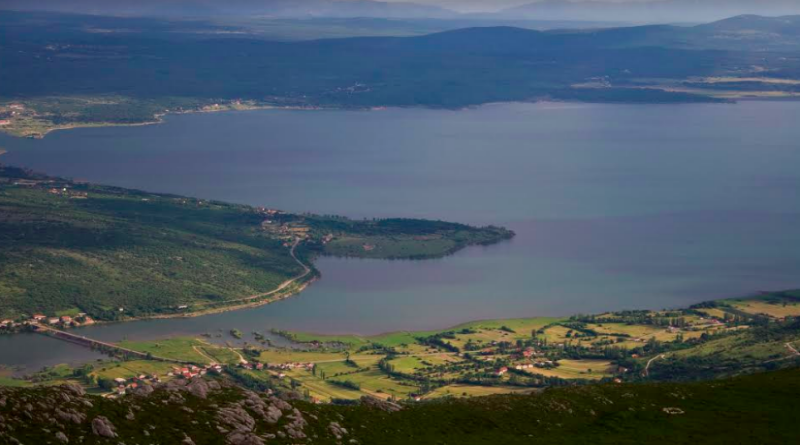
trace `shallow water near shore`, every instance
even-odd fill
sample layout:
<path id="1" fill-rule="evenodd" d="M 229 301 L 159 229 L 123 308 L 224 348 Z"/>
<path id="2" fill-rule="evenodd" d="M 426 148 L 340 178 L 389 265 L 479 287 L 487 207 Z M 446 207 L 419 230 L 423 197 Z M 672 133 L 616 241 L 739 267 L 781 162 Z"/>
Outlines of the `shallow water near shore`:
<path id="1" fill-rule="evenodd" d="M 745 295 L 759 291 L 800 287 L 800 151 L 799 102 L 745 102 L 735 105 L 668 105 L 500 104 L 459 111 L 395 109 L 374 112 L 273 110 L 170 116 L 159 126 L 80 129 L 53 133 L 39 141 L 0 136 L 0 145 L 8 151 L 1 161 L 54 174 L 121 186 L 302 211 L 362 217 L 404 216 L 510 226 L 519 236 L 495 246 L 469 248 L 445 259 L 422 261 L 386 261 L 322 258 L 316 264 L 324 276 L 300 295 L 262 307 L 195 318 L 145 321 L 84 328 L 81 334 L 108 341 L 223 332 L 235 327 L 246 333 L 274 328 L 329 333 L 370 334 L 389 331 L 440 328 L 475 319 L 566 315 L 620 309 L 675 307 L 715 298 Z M 0 340 L 0 363 L 36 366 L 46 353 L 48 363 L 75 356 L 71 348 L 56 342 L 46 351 L 28 335 Z"/>

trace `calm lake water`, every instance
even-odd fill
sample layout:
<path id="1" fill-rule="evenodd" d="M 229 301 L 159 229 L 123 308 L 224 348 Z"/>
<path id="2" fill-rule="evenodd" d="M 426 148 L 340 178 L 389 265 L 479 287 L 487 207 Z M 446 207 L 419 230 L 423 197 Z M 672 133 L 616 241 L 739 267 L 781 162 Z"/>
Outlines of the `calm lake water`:
<path id="1" fill-rule="evenodd" d="M 506 225 L 519 233 L 516 239 L 495 246 L 470 248 L 448 258 L 419 262 L 323 259 L 317 264 L 324 277 L 299 296 L 260 308 L 190 319 L 147 321 L 83 329 L 86 335 L 110 341 L 241 329 L 246 332 L 276 328 L 332 333 L 371 333 L 444 327 L 473 319 L 574 314 L 626 308 L 656 308 L 682 306 L 704 300 L 800 286 L 800 110 L 800 102 L 746 102 L 736 105 L 663 105 L 502 104 L 461 111 L 395 109 L 377 112 L 277 110 L 172 116 L 162 125 L 71 130 L 34 141 L 0 136 L 4 162 L 54 174 L 127 187 L 282 208 L 286 210 L 342 214 L 355 217 L 390 216 L 435 218 L 478 224 Z M 0 363 L 36 366 L 74 357 L 74 347 L 27 336 L 0 338 Z"/>

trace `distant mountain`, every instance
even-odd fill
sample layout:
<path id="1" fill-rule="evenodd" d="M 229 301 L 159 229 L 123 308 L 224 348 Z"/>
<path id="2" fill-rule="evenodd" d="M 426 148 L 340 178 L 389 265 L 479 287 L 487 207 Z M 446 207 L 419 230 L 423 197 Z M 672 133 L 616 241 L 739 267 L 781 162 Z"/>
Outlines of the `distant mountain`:
<path id="1" fill-rule="evenodd" d="M 616 2 L 608 0 L 591 1 L 551 0 L 543 0 L 501 11 L 497 16 L 543 20 L 579 20 L 622 21 L 656 23 L 679 22 L 693 22 L 697 23 L 721 19 L 737 15 L 754 14 L 776 16 L 783 15 L 800 14 L 800 2 L 796 0 L 664 0 Z"/>
<path id="2" fill-rule="evenodd" d="M 787 36 L 796 35 L 800 36 L 800 15 L 777 17 L 766 17 L 755 15 L 742 15 L 699 26 L 698 28 L 722 32 L 743 32 L 766 33 Z"/>
<path id="3" fill-rule="evenodd" d="M 368 0 L 167 0 L 70 0 L 0 0 L 0 10 L 64 12 L 101 15 L 176 16 L 202 17 L 223 15 L 232 16 L 261 16 L 283 18 L 336 17 L 425 18 L 448 18 L 457 16 L 457 13 L 439 7 L 399 2 L 384 2 Z"/>
<path id="4" fill-rule="evenodd" d="M 740 77 L 745 79 L 766 74 L 773 78 L 800 79 L 800 34 L 794 17 L 770 18 L 746 16 L 694 27 L 659 25 L 620 28 L 540 31 L 508 27 L 469 28 L 415 37 L 367 37 L 289 42 L 278 42 L 238 35 L 198 34 L 191 38 L 164 30 L 165 19 L 114 17 L 104 25 L 89 27 L 80 25 L 85 16 L 32 13 L 0 13 L 3 42 L 0 49 L 0 97 L 33 97 L 67 95 L 123 95 L 147 100 L 169 97 L 201 99 L 246 99 L 297 106 L 369 107 L 378 106 L 428 106 L 454 108 L 490 102 L 549 99 L 603 102 L 679 102 L 715 100 L 704 92 L 685 92 L 683 82 L 705 77 Z M 735 86 L 749 92 L 756 87 L 796 94 L 795 83 Z M 202 30 L 202 21 L 174 20 Z M 668 89 L 655 88 L 667 84 Z"/>
<path id="5" fill-rule="evenodd" d="M 733 50 L 737 51 L 800 50 L 800 16 L 768 17 L 745 15 L 706 24 L 689 27 L 666 25 L 650 25 L 629 27 L 594 29 L 579 29 L 540 31 L 511 27 L 480 27 L 454 30 L 418 37 L 404 41 L 405 46 L 417 41 L 416 51 L 437 51 L 441 50 L 504 53 L 523 53 L 547 50 L 614 49 L 645 47 L 660 47 L 667 48 Z"/>

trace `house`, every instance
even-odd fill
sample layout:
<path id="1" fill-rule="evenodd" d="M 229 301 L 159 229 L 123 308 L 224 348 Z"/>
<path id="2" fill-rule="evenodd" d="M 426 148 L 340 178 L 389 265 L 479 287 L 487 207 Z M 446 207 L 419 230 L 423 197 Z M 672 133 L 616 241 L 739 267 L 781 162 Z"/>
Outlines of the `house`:
<path id="1" fill-rule="evenodd" d="M 124 385 L 126 383 L 126 379 L 122 378 L 115 378 L 114 381 L 116 383 L 119 385 Z"/>
<path id="2" fill-rule="evenodd" d="M 496 370 L 494 374 L 499 377 L 507 373 L 508 372 L 508 368 L 506 367 L 501 367 L 500 369 Z"/>
<path id="3" fill-rule="evenodd" d="M 62 316 L 61 318 L 60 316 L 60 321 L 65 324 L 73 323 L 71 322 L 73 321 L 72 317 L 68 316 Z"/>
<path id="4" fill-rule="evenodd" d="M 532 357 L 534 355 L 534 351 L 529 349 L 527 349 L 522 353 L 523 357 L 528 358 Z"/>
<path id="5" fill-rule="evenodd" d="M 41 314 L 34 314 L 33 317 L 34 320 L 37 321 L 41 321 L 47 318 L 45 315 Z"/>
<path id="6" fill-rule="evenodd" d="M 11 121 L 9 120 L 0 120 L 0 126 L 7 126 L 11 124 Z"/>
<path id="7" fill-rule="evenodd" d="M 49 318 L 47 321 L 49 324 L 54 325 L 58 324 L 60 322 L 60 318 L 54 317 L 53 318 Z"/>

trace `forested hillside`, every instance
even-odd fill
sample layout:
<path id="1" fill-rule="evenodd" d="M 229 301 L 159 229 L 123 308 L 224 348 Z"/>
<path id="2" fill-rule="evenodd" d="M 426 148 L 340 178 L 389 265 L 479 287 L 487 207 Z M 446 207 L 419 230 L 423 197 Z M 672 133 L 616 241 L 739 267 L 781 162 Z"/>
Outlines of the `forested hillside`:
<path id="1" fill-rule="evenodd" d="M 427 258 L 445 255 L 471 244 L 493 243 L 514 235 L 501 228 L 479 228 L 444 222 L 400 219 L 355 222 L 346 218 L 297 215 L 268 209 L 82 183 L 0 166 L 0 313 L 4 318 L 21 319 L 39 312 L 49 316 L 85 313 L 102 320 L 158 315 L 170 315 L 267 302 L 298 292 L 316 273 L 309 264 L 316 254 L 363 256 L 378 258 Z"/>

